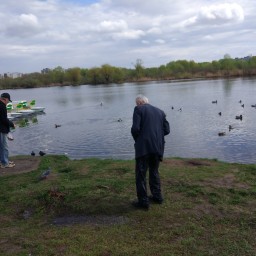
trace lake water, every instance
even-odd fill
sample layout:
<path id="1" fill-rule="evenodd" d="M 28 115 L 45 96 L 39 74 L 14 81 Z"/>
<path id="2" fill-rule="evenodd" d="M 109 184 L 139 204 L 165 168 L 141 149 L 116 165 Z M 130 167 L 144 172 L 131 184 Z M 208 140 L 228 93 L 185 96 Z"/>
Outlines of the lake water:
<path id="1" fill-rule="evenodd" d="M 45 107 L 45 114 L 36 115 L 38 123 L 32 123 L 31 118 L 29 125 L 25 127 L 17 127 L 14 133 L 14 141 L 9 142 L 10 155 L 30 155 L 32 150 L 37 154 L 41 150 L 49 154 L 65 154 L 72 159 L 91 158 L 89 157 L 120 159 L 134 159 L 134 143 L 130 133 L 133 111 L 135 104 L 135 98 L 137 94 L 143 94 L 147 96 L 152 104 L 164 110 L 170 123 L 171 134 L 166 137 L 165 157 L 212 158 L 229 162 L 250 163 L 256 163 L 256 136 L 255 132 L 256 114 L 256 109 L 250 106 L 256 103 L 256 79 L 241 79 L 221 80 L 209 80 L 166 82 L 132 83 L 120 85 L 96 86 L 83 85 L 79 86 L 8 90 L 13 100 L 36 100 L 36 105 Z M 243 115 L 243 120 L 236 120 L 236 115 Z M 218 132 L 225 132 L 226 136 L 218 136 Z M 229 132 L 228 125 L 232 125 L 233 129 Z M 217 100 L 217 104 L 212 104 L 213 100 Z M 62 126 L 55 128 L 55 124 Z"/>

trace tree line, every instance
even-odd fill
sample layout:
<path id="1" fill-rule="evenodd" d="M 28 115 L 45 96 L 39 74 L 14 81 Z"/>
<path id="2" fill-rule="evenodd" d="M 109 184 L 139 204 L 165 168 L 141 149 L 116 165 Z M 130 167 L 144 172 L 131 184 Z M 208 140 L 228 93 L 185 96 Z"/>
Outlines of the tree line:
<path id="1" fill-rule="evenodd" d="M 232 59 L 229 55 L 225 55 L 224 58 L 217 61 L 198 63 L 192 60 L 191 61 L 183 60 L 172 61 L 164 65 L 158 67 L 144 68 L 142 59 L 137 59 L 132 69 L 117 67 L 106 64 L 99 67 L 95 67 L 88 69 L 76 67 L 67 69 L 64 69 L 59 66 L 53 69 L 47 69 L 47 72 L 37 72 L 23 75 L 22 77 L 14 78 L 6 77 L 0 80 L 0 89 L 30 88 L 59 85 L 77 85 L 88 84 L 92 85 L 118 83 L 158 80 L 192 79 L 201 78 L 219 78 L 256 76 L 256 56 L 239 59 Z"/>

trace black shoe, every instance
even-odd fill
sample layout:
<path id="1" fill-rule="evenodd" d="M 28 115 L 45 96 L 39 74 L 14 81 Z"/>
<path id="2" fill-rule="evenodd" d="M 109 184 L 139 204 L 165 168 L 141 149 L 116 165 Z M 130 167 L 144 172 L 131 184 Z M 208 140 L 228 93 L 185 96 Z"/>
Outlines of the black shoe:
<path id="1" fill-rule="evenodd" d="M 138 209 L 149 210 L 149 204 L 143 204 L 137 201 L 133 201 L 132 204 L 132 206 Z"/>
<path id="2" fill-rule="evenodd" d="M 153 196 L 149 196 L 149 200 L 154 203 L 158 204 L 162 204 L 163 203 L 163 199 L 162 198 L 158 199 L 160 198 L 156 198 Z"/>

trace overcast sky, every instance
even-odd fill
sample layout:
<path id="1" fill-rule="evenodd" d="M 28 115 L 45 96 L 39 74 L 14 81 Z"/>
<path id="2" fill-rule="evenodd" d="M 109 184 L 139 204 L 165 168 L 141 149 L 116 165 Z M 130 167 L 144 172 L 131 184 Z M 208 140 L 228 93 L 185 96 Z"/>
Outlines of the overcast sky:
<path id="1" fill-rule="evenodd" d="M 0 73 L 13 72 L 20 72 L 24 73 L 39 72 L 44 68 L 54 68 L 58 66 L 65 68 L 79 67 L 84 68 L 90 68 L 107 64 L 118 67 L 133 68 L 137 59 L 141 59 L 145 67 L 158 67 L 172 61 L 181 59 L 192 60 L 199 62 L 218 60 L 228 53 L 232 58 L 250 55 L 256 55 L 256 0 L 250 0 L 178 0 L 33 0 L 0 0 Z"/>

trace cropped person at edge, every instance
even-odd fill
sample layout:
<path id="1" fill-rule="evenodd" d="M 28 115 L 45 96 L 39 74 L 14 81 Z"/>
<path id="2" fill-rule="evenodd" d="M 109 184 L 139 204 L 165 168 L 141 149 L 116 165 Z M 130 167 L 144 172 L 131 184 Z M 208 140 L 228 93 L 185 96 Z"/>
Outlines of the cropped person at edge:
<path id="1" fill-rule="evenodd" d="M 9 93 L 2 93 L 0 97 L 0 154 L 1 168 L 10 168 L 15 166 L 14 162 L 9 161 L 9 154 L 7 140 L 7 135 L 10 131 L 10 127 L 15 128 L 15 127 L 12 121 L 10 121 L 7 117 L 7 110 L 6 105 L 11 101 Z"/>
<path id="2" fill-rule="evenodd" d="M 163 158 L 165 142 L 164 137 L 170 133 L 170 127 L 165 114 L 162 110 L 149 104 L 148 98 L 143 95 L 138 95 L 136 98 L 136 106 L 133 113 L 133 122 L 131 132 L 135 142 L 135 154 L 136 164 L 135 168 L 136 180 L 136 189 L 138 202 L 137 200 L 132 203 L 134 207 L 141 208 L 147 210 L 149 209 L 149 201 L 160 204 L 163 202 L 159 172 L 159 165 Z M 149 168 L 149 187 L 152 195 L 148 198 L 147 191 L 147 184 L 146 175 Z"/>

